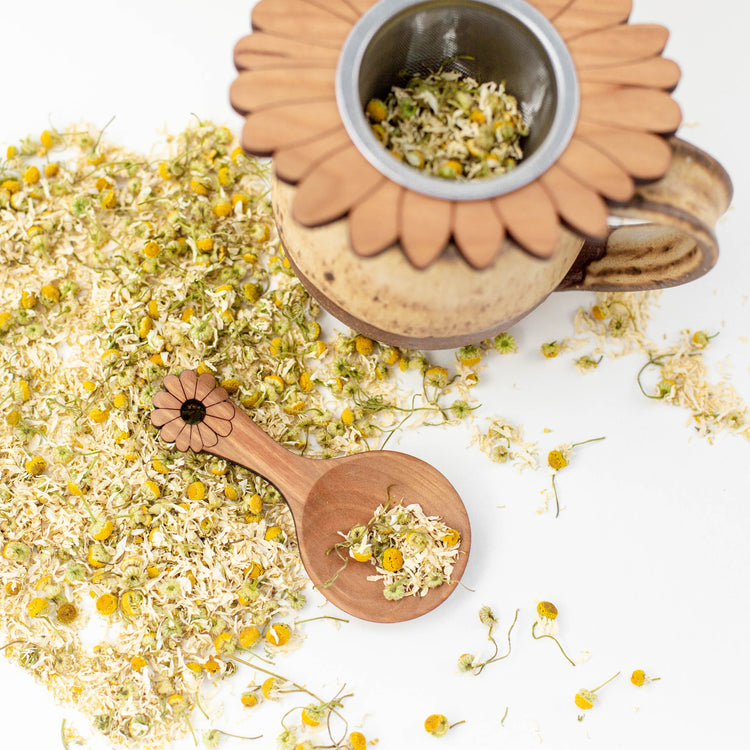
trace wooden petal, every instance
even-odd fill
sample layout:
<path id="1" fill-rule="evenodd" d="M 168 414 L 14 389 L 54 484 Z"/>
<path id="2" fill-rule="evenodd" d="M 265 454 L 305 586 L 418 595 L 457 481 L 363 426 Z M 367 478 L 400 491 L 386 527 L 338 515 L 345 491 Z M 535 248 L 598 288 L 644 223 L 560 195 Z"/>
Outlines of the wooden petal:
<path id="1" fill-rule="evenodd" d="M 535 255 L 546 258 L 551 256 L 556 248 L 559 237 L 559 221 L 556 209 L 549 196 L 540 185 L 535 181 L 511 193 L 499 197 L 494 201 L 494 205 L 507 230 L 519 245 Z"/>
<path id="2" fill-rule="evenodd" d="M 505 235 L 505 229 L 490 200 L 480 200 L 476 201 L 456 201 L 453 216 L 453 238 L 459 250 L 469 264 L 474 268 L 481 269 L 488 267 L 493 262 L 500 252 Z"/>
<path id="3" fill-rule="evenodd" d="M 555 165 L 542 175 L 539 180 L 551 199 L 561 217 L 576 230 L 585 235 L 596 237 L 604 237 L 608 230 L 608 209 L 606 204 L 600 196 L 580 183 L 559 166 Z"/>
<path id="4" fill-rule="evenodd" d="M 181 433 L 187 426 L 182 419 L 178 419 L 169 422 L 162 427 L 160 433 L 163 440 L 167 442 L 175 442 L 175 441 Z"/>
<path id="5" fill-rule="evenodd" d="M 195 398 L 196 389 L 198 376 L 193 370 L 184 370 L 179 377 L 181 384 L 187 400 L 190 400 Z"/>
<path id="6" fill-rule="evenodd" d="M 621 25 L 608 29 L 583 35 L 569 42 L 568 49 L 578 70 L 605 65 L 616 65 L 646 59 L 660 54 L 667 42 L 669 33 L 664 26 L 653 24 L 641 24 L 639 25 Z"/>
<path id="7" fill-rule="evenodd" d="M 195 398 L 200 401 L 203 401 L 206 396 L 216 387 L 216 380 L 212 374 L 206 372 L 201 374 L 198 378 L 196 386 L 196 391 Z"/>
<path id="8" fill-rule="evenodd" d="M 303 0 L 261 0 L 253 9 L 251 15 L 253 27 L 267 32 L 305 42 L 312 40 L 317 44 L 339 49 L 353 27 L 351 23 Z"/>
<path id="9" fill-rule="evenodd" d="M 351 142 L 347 132 L 343 126 L 327 133 L 314 140 L 296 146 L 280 149 L 274 154 L 274 169 L 279 177 L 294 184 L 300 179 L 316 164 L 334 152 L 339 150 Z"/>
<path id="10" fill-rule="evenodd" d="M 342 18 L 353 24 L 359 19 L 360 14 L 353 9 L 345 0 L 304 0 L 307 2 Z"/>
<path id="11" fill-rule="evenodd" d="M 632 0 L 574 0 L 554 19 L 554 25 L 564 39 L 570 39 L 584 33 L 617 25 L 624 22 L 629 18 L 632 8 Z"/>
<path id="12" fill-rule="evenodd" d="M 302 66 L 306 68 L 323 68 L 336 70 L 336 59 L 331 60 L 308 58 L 281 57 L 277 55 L 273 55 L 258 53 L 245 52 L 235 58 L 236 67 L 240 70 L 261 70 L 295 68 Z"/>
<path id="13" fill-rule="evenodd" d="M 156 393 L 153 398 L 153 406 L 159 409 L 170 409 L 178 411 L 184 401 L 184 397 L 178 397 L 165 390 L 163 390 Z"/>
<path id="14" fill-rule="evenodd" d="M 669 90 L 674 88 L 679 81 L 681 74 L 679 66 L 673 61 L 662 57 L 653 57 L 646 60 L 621 65 L 593 68 L 579 71 L 579 78 L 581 82 L 605 82 L 625 85 L 658 88 Z"/>
<path id="15" fill-rule="evenodd" d="M 159 408 L 151 411 L 149 416 L 154 427 L 160 428 L 168 423 L 180 418 L 180 411 L 173 409 Z"/>
<path id="16" fill-rule="evenodd" d="M 297 144 L 303 141 L 311 140 L 342 125 L 341 120 L 335 101 L 326 102 L 292 103 L 262 110 L 248 116 L 242 131 L 242 146 L 246 151 L 257 154 L 268 154 L 277 149 Z"/>
<path id="17" fill-rule="evenodd" d="M 529 3 L 536 8 L 549 19 L 553 19 L 570 4 L 571 0 L 529 0 Z"/>
<path id="18" fill-rule="evenodd" d="M 175 439 L 175 447 L 181 452 L 186 452 L 190 446 L 192 438 L 192 425 L 185 425 Z"/>
<path id="19" fill-rule="evenodd" d="M 225 420 L 230 420 L 234 417 L 236 409 L 234 405 L 231 401 L 223 400 L 210 404 L 206 405 L 206 418 L 210 417 L 213 418 Z"/>
<path id="20" fill-rule="evenodd" d="M 232 424 L 231 420 L 218 418 L 208 415 L 204 418 L 204 423 L 212 429 L 218 436 L 225 437 L 231 433 L 232 429 Z"/>
<path id="21" fill-rule="evenodd" d="M 212 447 L 218 443 L 218 436 L 205 422 L 197 425 L 197 429 L 201 443 L 201 448 L 203 449 Z"/>
<path id="22" fill-rule="evenodd" d="M 180 403 L 184 402 L 187 398 L 179 378 L 173 374 L 169 374 L 164 377 L 162 384 L 162 387 L 179 400 Z"/>
<path id="23" fill-rule="evenodd" d="M 225 407 L 221 407 L 222 411 L 218 411 L 220 404 L 225 402 L 234 408 L 232 404 L 228 400 L 228 393 L 223 387 L 217 387 L 202 399 L 202 403 L 209 413 L 212 413 L 219 416 L 227 416 L 224 411 Z M 230 414 L 234 414 L 233 410 Z"/>
<path id="24" fill-rule="evenodd" d="M 682 117 L 680 107 L 667 93 L 657 89 L 635 88 L 622 88 L 615 92 L 592 96 L 583 99 L 581 103 L 579 119 L 602 124 L 660 133 L 672 133 L 679 127 Z"/>
<path id="25" fill-rule="evenodd" d="M 589 187 L 609 199 L 622 202 L 629 200 L 633 196 L 635 189 L 634 182 L 630 177 L 620 166 L 601 151 L 593 146 L 574 138 L 561 156 L 558 162 L 563 168 Z"/>
<path id="26" fill-rule="evenodd" d="M 203 442 L 201 433 L 204 428 L 199 424 L 190 426 L 190 438 L 189 447 L 195 452 L 199 452 L 203 447 Z"/>
<path id="27" fill-rule="evenodd" d="M 410 262 L 417 268 L 425 268 L 442 254 L 448 243 L 451 235 L 453 206 L 452 202 L 424 195 L 408 189 L 404 192 L 399 220 L 399 234 L 403 250 Z"/>
<path id="28" fill-rule="evenodd" d="M 603 126 L 580 121 L 573 138 L 582 139 L 606 153 L 636 179 L 650 180 L 662 177 L 666 172 L 672 160 L 672 148 L 664 138 L 654 134 Z"/>
<path id="29" fill-rule="evenodd" d="M 367 196 L 386 178 L 365 159 L 352 143 L 334 153 L 330 159 L 326 159 L 314 166 L 310 172 L 300 182 L 294 200 L 292 213 L 295 220 L 306 226 L 316 226 L 333 220 L 343 215 L 355 204 Z"/>
<path id="30" fill-rule="evenodd" d="M 605 82 L 590 82 L 581 80 L 579 83 L 581 100 L 584 100 L 589 97 L 607 93 L 613 93 L 624 87 L 620 84 Z"/>
<path id="31" fill-rule="evenodd" d="M 335 100 L 335 69 L 298 67 L 296 68 L 242 71 L 230 85 L 230 101 L 233 107 L 242 114 L 289 102 L 303 102 L 328 99 Z"/>
<path id="32" fill-rule="evenodd" d="M 386 179 L 367 197 L 351 209 L 349 216 L 350 239 L 353 250 L 360 256 L 368 257 L 374 255 L 392 245 L 398 240 L 400 205 L 405 189 L 393 181 Z"/>
<path id="33" fill-rule="evenodd" d="M 234 50 L 235 65 L 239 68 L 244 68 L 243 61 L 246 55 L 267 56 L 285 59 L 295 59 L 299 61 L 324 61 L 336 64 L 340 50 L 315 44 L 313 40 L 299 41 L 261 31 L 257 31 L 240 39 Z"/>

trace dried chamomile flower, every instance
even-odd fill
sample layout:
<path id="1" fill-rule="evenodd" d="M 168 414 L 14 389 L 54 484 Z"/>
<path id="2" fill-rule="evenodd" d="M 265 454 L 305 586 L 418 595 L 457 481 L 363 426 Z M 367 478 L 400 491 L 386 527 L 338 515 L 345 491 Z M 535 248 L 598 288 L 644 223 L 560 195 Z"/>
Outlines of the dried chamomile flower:
<path id="1" fill-rule="evenodd" d="M 544 600 L 537 603 L 537 617 L 532 626 L 531 634 L 534 639 L 549 638 L 555 642 L 563 655 L 572 666 L 576 666 L 575 662 L 566 653 L 556 637 L 558 629 L 557 621 L 558 611 L 557 606 L 548 601 Z M 541 631 L 538 635 L 537 628 Z"/>
<path id="2" fill-rule="evenodd" d="M 630 679 L 631 683 L 637 687 L 641 687 L 651 682 L 661 679 L 660 677 L 652 677 L 647 675 L 643 669 L 637 669 L 632 672 Z"/>
<path id="3" fill-rule="evenodd" d="M 575 360 L 575 365 L 579 372 L 584 373 L 597 369 L 602 360 L 602 355 L 597 360 L 588 355 L 583 355 Z"/>
<path id="4" fill-rule="evenodd" d="M 583 710 L 589 710 L 593 707 L 598 698 L 597 692 L 604 686 L 616 678 L 620 673 L 619 671 L 596 688 L 590 690 L 586 689 L 582 689 L 577 692 L 574 697 L 575 706 Z"/>
<path id="5" fill-rule="evenodd" d="M 540 618 L 551 620 L 557 619 L 558 615 L 558 609 L 554 603 L 546 601 L 540 601 L 537 605 L 537 613 Z"/>
<path id="6" fill-rule="evenodd" d="M 459 532 L 446 526 L 440 518 L 427 516 L 418 504 L 402 505 L 392 504 L 389 496 L 388 502 L 378 507 L 370 520 L 365 524 L 357 524 L 346 533 L 338 532 L 344 539 L 328 551 L 336 552 L 346 565 L 351 559 L 372 564 L 377 572 L 367 579 L 383 581 L 385 598 L 392 602 L 410 594 L 423 596 L 431 589 L 450 581 L 450 575 L 456 560 L 461 541 Z"/>
<path id="7" fill-rule="evenodd" d="M 459 349 L 456 356 L 461 364 L 467 367 L 472 367 L 480 363 L 482 358 L 482 353 L 480 347 L 473 345 L 467 345 Z"/>
<path id="8" fill-rule="evenodd" d="M 481 83 L 457 71 L 441 69 L 426 75 L 416 75 L 402 86 L 392 86 L 385 99 L 372 98 L 366 105 L 365 112 L 374 134 L 388 150 L 414 168 L 445 179 L 463 180 L 481 178 L 504 173 L 513 168 L 522 157 L 520 140 L 529 132 L 515 98 L 506 92 L 504 84 L 490 81 Z"/>
<path id="9" fill-rule="evenodd" d="M 552 342 L 544 343 L 541 346 L 541 351 L 544 357 L 549 358 L 553 358 L 558 356 L 562 349 L 562 345 L 557 340 Z"/>
<path id="10" fill-rule="evenodd" d="M 459 657 L 458 662 L 459 671 L 464 672 L 472 671 L 474 675 L 479 675 L 488 664 L 508 658 L 511 652 L 511 633 L 517 621 L 519 610 L 516 610 L 514 618 L 509 627 L 507 634 L 507 652 L 499 657 L 499 647 L 493 635 L 494 630 L 498 623 L 496 616 L 490 607 L 485 605 L 479 609 L 479 621 L 488 628 L 488 640 L 493 644 L 493 652 L 489 657 L 483 660 L 476 656 L 469 654 L 464 654 Z"/>
<path id="11" fill-rule="evenodd" d="M 57 618 L 60 623 L 65 624 L 69 624 L 73 622 L 78 618 L 79 614 L 77 606 L 73 603 L 69 601 L 66 601 L 59 604 L 57 608 Z"/>
<path id="12" fill-rule="evenodd" d="M 692 342 L 697 348 L 702 349 L 707 347 L 712 339 L 718 336 L 718 332 L 714 334 L 710 335 L 704 330 L 700 330 L 693 333 L 691 338 Z"/>
<path id="13" fill-rule="evenodd" d="M 478 613 L 478 616 L 481 623 L 488 627 L 490 636 L 498 622 L 498 621 L 490 607 L 486 605 L 481 607 Z"/>
<path id="14" fill-rule="evenodd" d="M 362 732 L 354 731 L 349 734 L 348 741 L 348 750 L 366 750 L 367 746 L 367 741 L 365 736 Z"/>
<path id="15" fill-rule="evenodd" d="M 432 714 L 427 717 L 424 722 L 424 728 L 426 732 L 436 737 L 443 737 L 451 728 L 466 722 L 463 720 L 451 724 L 445 716 L 441 714 Z"/>
<path id="16" fill-rule="evenodd" d="M 555 478 L 557 472 L 568 466 L 574 448 L 584 444 L 599 441 L 605 439 L 604 436 L 601 437 L 589 439 L 571 444 L 566 444 L 559 446 L 548 453 L 547 463 L 552 470 L 552 486 L 555 499 L 555 518 L 559 517 L 560 507 Z"/>
<path id="17" fill-rule="evenodd" d="M 501 354 L 513 353 L 517 351 L 516 342 L 514 336 L 506 332 L 502 332 L 494 337 L 493 343 L 496 350 Z"/>

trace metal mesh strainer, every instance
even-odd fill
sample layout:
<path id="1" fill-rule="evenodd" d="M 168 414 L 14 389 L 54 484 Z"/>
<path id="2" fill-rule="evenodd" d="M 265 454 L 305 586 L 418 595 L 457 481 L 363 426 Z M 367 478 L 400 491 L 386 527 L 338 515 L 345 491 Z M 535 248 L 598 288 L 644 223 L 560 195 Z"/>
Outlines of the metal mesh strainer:
<path id="1" fill-rule="evenodd" d="M 575 67 L 565 44 L 550 22 L 539 12 L 523 0 L 380 0 L 354 27 L 343 46 L 337 69 L 337 102 L 348 133 L 366 159 L 389 178 L 409 188 L 441 199 L 476 200 L 505 194 L 533 181 L 555 162 L 571 138 L 578 114 L 578 86 Z M 424 74 L 435 71 L 442 65 L 484 81 L 505 81 L 507 91 L 516 97 L 531 131 L 524 144 L 524 159 L 515 170 L 498 177 L 459 183 L 426 175 L 394 159 L 372 133 L 363 109 L 372 96 L 385 97 L 392 85 L 400 84 L 416 73 Z"/>

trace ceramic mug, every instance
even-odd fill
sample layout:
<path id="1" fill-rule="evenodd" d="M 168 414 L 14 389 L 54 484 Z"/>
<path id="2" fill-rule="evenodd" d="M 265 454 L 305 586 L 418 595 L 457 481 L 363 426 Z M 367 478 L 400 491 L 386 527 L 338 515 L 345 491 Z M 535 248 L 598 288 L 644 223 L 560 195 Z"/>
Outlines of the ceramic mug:
<path id="1" fill-rule="evenodd" d="M 554 291 L 571 290 L 628 292 L 664 288 L 689 282 L 706 273 L 715 263 L 719 252 L 713 228 L 730 204 L 732 189 L 728 174 L 711 156 L 682 140 L 673 137 L 674 156 L 668 172 L 661 180 L 639 186 L 633 199 L 626 204 L 610 206 L 613 225 L 608 237 L 599 241 L 588 240 L 563 228 L 557 248 L 549 259 L 538 259 L 508 241 L 490 268 L 473 270 L 451 245 L 438 260 L 423 270 L 412 266 L 397 245 L 372 258 L 362 258 L 351 251 L 347 221 L 343 219 L 317 228 L 304 227 L 291 216 L 295 187 L 276 178 L 272 190 L 274 210 L 281 240 L 298 277 L 325 309 L 352 328 L 390 345 L 427 349 L 451 348 L 487 339 L 526 316 Z"/>
<path id="2" fill-rule="evenodd" d="M 232 104 L 247 117 L 242 139 L 248 152 L 274 155 L 273 206 L 282 244 L 299 278 L 324 308 L 354 329 L 388 344 L 426 349 L 449 348 L 486 339 L 523 318 L 555 290 L 628 291 L 654 289 L 685 283 L 709 271 L 719 254 L 713 228 L 731 201 L 731 181 L 721 165 L 685 141 L 665 135 L 677 129 L 682 115 L 669 94 L 681 76 L 677 65 L 660 57 L 669 32 L 654 24 L 627 24 L 630 2 L 606 0 L 369 0 L 322 5 L 306 0 L 262 0 L 253 10 L 254 33 L 237 43 L 234 58 L 240 73 L 231 90 Z M 508 91 L 515 93 L 530 130 L 520 164 L 506 175 L 462 182 L 427 176 L 395 159 L 381 146 L 363 112 L 370 98 L 384 95 L 392 83 L 445 65 L 478 80 L 507 80 Z M 487 228 L 495 221 L 503 225 L 495 234 Z M 548 218 L 553 231 L 539 231 Z M 398 200 L 381 200 L 384 191 Z"/>

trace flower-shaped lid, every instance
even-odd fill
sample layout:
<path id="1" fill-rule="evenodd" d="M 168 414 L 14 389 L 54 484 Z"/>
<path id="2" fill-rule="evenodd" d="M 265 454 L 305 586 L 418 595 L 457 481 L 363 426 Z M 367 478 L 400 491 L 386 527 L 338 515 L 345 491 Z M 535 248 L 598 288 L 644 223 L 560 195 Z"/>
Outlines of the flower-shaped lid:
<path id="1" fill-rule="evenodd" d="M 531 255 L 544 258 L 554 254 L 562 222 L 581 235 L 600 238 L 607 234 L 608 202 L 625 203 L 634 195 L 636 181 L 659 179 L 668 169 L 673 151 L 665 136 L 674 132 L 681 122 L 681 111 L 669 94 L 681 77 L 677 65 L 661 56 L 669 35 L 664 26 L 628 23 L 632 0 L 457 0 L 456 5 L 519 15 L 540 38 L 563 49 L 557 56 L 572 64 L 574 82 L 561 96 L 576 99 L 565 106 L 573 115 L 564 144 L 548 165 L 530 180 L 506 193 L 502 187 L 502 176 L 491 181 L 499 186 L 495 194 L 479 199 L 462 199 L 458 182 L 455 200 L 426 194 L 387 176 L 366 157 L 349 123 L 362 115 L 342 110 L 342 73 L 339 59 L 353 35 L 372 34 L 360 30 L 374 18 L 379 21 L 387 4 L 416 13 L 447 13 L 452 3 L 430 3 L 419 0 L 273 0 L 261 0 L 252 11 L 253 33 L 239 40 L 234 52 L 239 73 L 229 92 L 233 107 L 246 116 L 241 142 L 249 153 L 272 156 L 277 176 L 297 186 L 293 206 L 293 219 L 310 228 L 346 217 L 353 251 L 362 256 L 373 255 L 398 242 L 413 265 L 426 268 L 453 241 L 467 262 L 478 269 L 492 264 L 507 235 Z"/>

